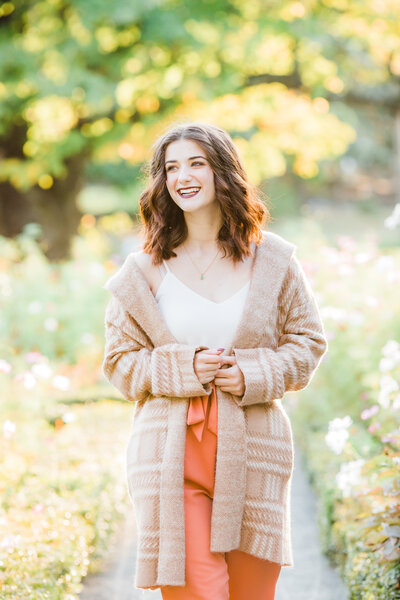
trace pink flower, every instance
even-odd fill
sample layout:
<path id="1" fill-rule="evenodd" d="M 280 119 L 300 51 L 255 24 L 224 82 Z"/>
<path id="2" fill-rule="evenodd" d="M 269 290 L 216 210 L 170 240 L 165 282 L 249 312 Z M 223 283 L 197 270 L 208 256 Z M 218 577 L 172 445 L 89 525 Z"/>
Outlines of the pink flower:
<path id="1" fill-rule="evenodd" d="M 379 412 L 380 408 L 379 406 L 375 404 L 369 408 L 364 409 L 361 413 L 360 416 L 362 420 L 365 420 L 370 418 L 375 415 Z"/>
<path id="2" fill-rule="evenodd" d="M 11 364 L 6 361 L 2 359 L 0 359 L 0 372 L 8 374 L 6 373 L 9 373 L 12 369 L 12 368 Z"/>
<path id="3" fill-rule="evenodd" d="M 26 362 L 30 363 L 30 364 L 42 362 L 45 358 L 41 353 L 36 351 L 34 351 L 26 353 L 24 357 Z"/>
<path id="4" fill-rule="evenodd" d="M 338 235 L 336 238 L 337 244 L 340 249 L 345 251 L 352 252 L 356 250 L 357 246 L 357 244 L 355 240 L 351 236 L 345 235 Z"/>
<path id="5" fill-rule="evenodd" d="M 379 423 L 371 423 L 373 424 L 369 425 L 368 430 L 370 433 L 374 433 L 379 429 L 381 428 L 381 424 Z"/>

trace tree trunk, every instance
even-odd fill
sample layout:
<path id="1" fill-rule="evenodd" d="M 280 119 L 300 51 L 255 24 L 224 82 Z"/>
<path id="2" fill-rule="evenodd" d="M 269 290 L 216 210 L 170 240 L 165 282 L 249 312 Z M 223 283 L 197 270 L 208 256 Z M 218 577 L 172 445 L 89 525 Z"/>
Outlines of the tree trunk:
<path id="1" fill-rule="evenodd" d="M 0 234 L 11 238 L 21 233 L 25 225 L 32 222 L 37 223 L 41 226 L 42 230 L 40 245 L 45 255 L 52 261 L 64 260 L 69 257 L 71 240 L 76 232 L 80 221 L 81 213 L 77 208 L 76 197 L 83 184 L 83 169 L 86 157 L 79 154 L 66 162 L 67 176 L 63 179 L 55 180 L 53 185 L 49 190 L 44 190 L 37 186 L 24 193 L 16 189 L 8 182 L 0 182 Z"/>

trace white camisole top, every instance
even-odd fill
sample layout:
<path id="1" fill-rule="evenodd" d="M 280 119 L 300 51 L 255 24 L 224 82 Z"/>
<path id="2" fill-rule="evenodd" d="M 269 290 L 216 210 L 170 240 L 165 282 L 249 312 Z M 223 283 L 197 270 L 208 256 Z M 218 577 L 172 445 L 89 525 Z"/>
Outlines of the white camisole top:
<path id="1" fill-rule="evenodd" d="M 206 298 L 191 289 L 172 273 L 165 261 L 163 261 L 166 271 L 155 297 L 161 312 L 170 331 L 179 343 L 191 345 L 202 345 L 212 348 L 230 348 L 234 340 L 236 331 L 244 308 L 250 284 L 250 280 L 239 290 L 225 301 L 217 303 Z"/>

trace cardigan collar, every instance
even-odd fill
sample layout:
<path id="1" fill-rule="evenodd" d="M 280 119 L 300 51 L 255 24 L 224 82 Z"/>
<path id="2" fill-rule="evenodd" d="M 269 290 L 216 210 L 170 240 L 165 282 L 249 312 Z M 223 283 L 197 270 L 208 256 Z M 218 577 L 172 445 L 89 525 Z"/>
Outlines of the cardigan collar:
<path id="1" fill-rule="evenodd" d="M 255 249 L 255 256 L 253 261 L 251 279 L 247 297 L 242 316 L 237 328 L 232 348 L 246 348 L 257 347 L 268 324 L 264 321 L 269 316 L 273 321 L 273 311 L 266 311 L 264 307 L 276 305 L 280 289 L 291 258 L 295 250 L 296 246 L 275 233 L 263 231 L 263 240 Z M 178 343 L 168 328 L 154 296 L 132 252 L 115 274 L 102 286 L 115 295 L 125 309 L 134 319 L 150 339 L 154 347 L 170 343 Z"/>

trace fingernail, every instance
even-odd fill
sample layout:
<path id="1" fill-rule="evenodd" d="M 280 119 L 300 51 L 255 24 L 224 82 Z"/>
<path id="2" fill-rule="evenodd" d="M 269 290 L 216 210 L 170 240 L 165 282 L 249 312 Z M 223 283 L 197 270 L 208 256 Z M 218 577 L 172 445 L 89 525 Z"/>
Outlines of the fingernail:
<path id="1" fill-rule="evenodd" d="M 225 350 L 225 348 L 218 348 L 217 351 L 221 351 Z"/>

